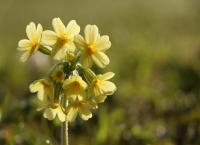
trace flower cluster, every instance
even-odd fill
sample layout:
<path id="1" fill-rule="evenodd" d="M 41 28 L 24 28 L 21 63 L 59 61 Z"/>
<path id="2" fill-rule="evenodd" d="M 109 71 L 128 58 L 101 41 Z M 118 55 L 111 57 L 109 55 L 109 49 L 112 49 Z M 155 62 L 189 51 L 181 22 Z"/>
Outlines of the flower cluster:
<path id="1" fill-rule="evenodd" d="M 21 61 L 27 61 L 32 55 L 38 51 L 51 57 L 59 62 L 53 66 L 49 73 L 49 76 L 45 78 L 37 80 L 30 84 L 29 88 L 32 93 L 37 93 L 38 111 L 43 111 L 43 116 L 51 121 L 57 116 L 61 122 L 67 121 L 72 122 L 79 115 L 83 120 L 87 120 L 92 117 L 91 109 L 97 109 L 99 103 L 104 102 L 107 96 L 113 94 L 116 90 L 115 84 L 109 81 L 114 75 L 111 71 L 104 74 L 96 74 L 92 71 L 91 67 L 95 65 L 101 68 L 106 67 L 109 63 L 109 58 L 104 52 L 112 46 L 108 36 L 106 35 L 101 36 L 96 25 L 86 25 L 84 32 L 84 38 L 80 33 L 80 27 L 75 20 L 72 20 L 65 26 L 59 17 L 52 20 L 53 30 L 45 30 L 44 32 L 41 24 L 36 25 L 35 23 L 31 22 L 26 28 L 26 32 L 28 39 L 21 39 L 18 44 L 18 49 L 24 52 L 21 57 Z"/>

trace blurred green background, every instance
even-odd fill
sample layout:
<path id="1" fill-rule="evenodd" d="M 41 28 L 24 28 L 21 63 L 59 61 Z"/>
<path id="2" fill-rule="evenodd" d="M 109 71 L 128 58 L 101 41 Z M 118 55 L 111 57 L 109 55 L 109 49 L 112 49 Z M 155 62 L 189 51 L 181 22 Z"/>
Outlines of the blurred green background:
<path id="1" fill-rule="evenodd" d="M 93 118 L 86 122 L 79 119 L 74 123 L 70 124 L 69 130 L 70 136 L 70 145 L 200 145 L 200 0 L 70 0 L 0 0 L 0 145 L 46 145 L 44 144 L 56 145 L 60 143 L 60 125 L 58 121 L 49 121 L 43 118 L 41 112 L 35 112 L 36 106 L 33 104 L 35 96 L 31 94 L 28 89 L 28 85 L 34 80 L 45 76 L 51 64 L 43 55 L 37 54 L 27 63 L 21 63 L 19 60 L 21 53 L 16 50 L 18 41 L 25 37 L 25 27 L 31 21 L 42 24 L 45 29 L 52 29 L 51 22 L 52 18 L 59 17 L 66 23 L 72 19 L 76 19 L 82 30 L 86 24 L 97 24 L 102 34 L 109 34 L 112 43 L 112 47 L 107 53 L 111 59 L 111 63 L 104 71 L 112 71 L 116 73 L 114 80 L 118 88 L 117 92 L 105 101 L 94 114 Z"/>

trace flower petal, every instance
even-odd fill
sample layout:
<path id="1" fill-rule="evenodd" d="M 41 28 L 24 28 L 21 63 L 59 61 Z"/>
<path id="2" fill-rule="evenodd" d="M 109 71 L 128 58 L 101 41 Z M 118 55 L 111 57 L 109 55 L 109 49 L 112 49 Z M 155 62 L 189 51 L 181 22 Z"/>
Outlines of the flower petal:
<path id="1" fill-rule="evenodd" d="M 112 78 L 112 76 L 113 78 L 115 74 L 112 72 L 106 72 L 108 73 L 104 73 L 104 74 L 100 76 L 100 79 L 104 80 L 108 80 Z"/>
<path id="2" fill-rule="evenodd" d="M 98 103 L 103 103 L 107 97 L 106 95 L 100 95 L 95 97 L 95 101 Z"/>
<path id="3" fill-rule="evenodd" d="M 47 108 L 47 110 L 46 108 L 43 114 L 43 117 L 48 119 L 49 120 L 53 120 L 55 118 L 56 114 L 56 110 L 51 108 Z"/>
<path id="4" fill-rule="evenodd" d="M 102 68 L 103 68 L 107 65 L 108 65 L 110 61 L 107 55 L 106 55 L 102 52 L 99 52 L 95 53 L 93 56 L 92 54 L 92 58 L 96 65 Z"/>
<path id="5" fill-rule="evenodd" d="M 92 117 L 92 114 L 88 107 L 89 106 L 83 105 L 85 106 L 80 107 L 79 112 L 80 116 L 83 120 L 87 120 Z"/>
<path id="6" fill-rule="evenodd" d="M 68 24 L 66 28 L 66 32 L 68 36 L 69 38 L 70 36 L 70 38 L 75 36 L 75 35 L 79 34 L 80 30 L 80 26 L 77 24 L 75 20 L 71 20 Z"/>
<path id="7" fill-rule="evenodd" d="M 30 40 L 26 39 L 23 39 L 19 41 L 18 44 L 19 48 L 18 46 L 18 50 L 22 51 L 29 50 L 31 48 L 31 44 L 32 44 Z"/>
<path id="8" fill-rule="evenodd" d="M 84 50 L 85 48 L 85 42 L 84 38 L 80 35 L 76 35 L 74 41 L 75 44 L 78 49 Z"/>
<path id="9" fill-rule="evenodd" d="M 95 25 L 87 25 L 85 28 L 84 32 L 85 34 L 85 39 L 87 44 L 94 44 L 99 36 L 99 34 L 98 27 Z"/>
<path id="10" fill-rule="evenodd" d="M 67 116 L 66 117 L 67 121 L 71 122 L 74 121 L 77 116 L 78 112 L 78 109 L 73 107 L 71 107 L 68 112 Z"/>
<path id="11" fill-rule="evenodd" d="M 109 81 L 104 81 L 104 84 L 103 82 L 101 89 L 102 87 L 102 89 L 106 95 L 111 95 L 115 92 L 117 88 L 116 88 L 115 84 Z"/>
<path id="12" fill-rule="evenodd" d="M 52 21 L 53 29 L 54 27 L 55 32 L 59 35 L 65 32 L 66 30 L 65 26 L 61 20 L 60 18 L 54 18 Z"/>
<path id="13" fill-rule="evenodd" d="M 36 26 L 34 22 L 30 22 L 29 26 L 28 24 L 26 28 L 26 33 L 29 39 L 32 40 L 35 36 L 36 30 Z"/>
<path id="14" fill-rule="evenodd" d="M 104 51 L 110 48 L 111 47 L 111 43 L 109 39 L 109 36 L 105 35 L 103 36 L 102 36 L 97 40 L 96 45 L 96 49 L 99 51 Z"/>
<path id="15" fill-rule="evenodd" d="M 37 27 L 37 29 L 35 33 L 35 38 L 38 43 L 40 43 L 40 42 L 42 35 L 43 29 L 41 24 L 38 24 Z"/>
<path id="16" fill-rule="evenodd" d="M 62 111 L 60 107 L 58 107 L 57 110 L 57 115 L 60 121 L 63 122 L 67 119 L 64 117 L 66 117 L 64 113 Z"/>
<path id="17" fill-rule="evenodd" d="M 30 57 L 31 55 L 31 51 L 27 51 L 23 53 L 20 59 L 22 62 L 26 62 Z"/>
<path id="18" fill-rule="evenodd" d="M 55 44 L 57 40 L 57 37 L 55 32 L 48 30 L 47 30 L 43 32 L 42 35 L 42 43 L 45 45 L 47 45 L 51 46 Z"/>
<path id="19" fill-rule="evenodd" d="M 83 66 L 89 68 L 93 65 L 92 58 L 89 56 L 85 54 L 84 53 L 81 59 L 81 62 Z"/>

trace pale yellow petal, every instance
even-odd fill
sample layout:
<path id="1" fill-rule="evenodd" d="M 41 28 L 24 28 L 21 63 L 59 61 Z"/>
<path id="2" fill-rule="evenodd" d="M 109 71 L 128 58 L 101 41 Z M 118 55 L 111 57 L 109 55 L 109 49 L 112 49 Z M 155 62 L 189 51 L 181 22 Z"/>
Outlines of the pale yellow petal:
<path id="1" fill-rule="evenodd" d="M 115 84 L 109 81 L 104 81 L 104 82 L 101 87 L 103 91 L 106 95 L 111 95 L 115 92 L 117 88 L 116 88 Z"/>
<path id="2" fill-rule="evenodd" d="M 92 114 L 87 105 L 83 105 L 83 106 L 79 108 L 79 112 L 80 116 L 83 120 L 87 120 L 91 118 L 92 118 Z"/>
<path id="3" fill-rule="evenodd" d="M 53 120 L 55 118 L 56 114 L 56 110 L 51 108 L 47 108 L 47 110 L 46 108 L 43 114 L 43 117 L 48 119 L 49 120 Z"/>
<path id="4" fill-rule="evenodd" d="M 86 45 L 85 42 L 84 38 L 80 35 L 76 35 L 74 41 L 77 48 L 81 50 L 84 50 Z"/>
<path id="5" fill-rule="evenodd" d="M 103 103 L 107 97 L 106 95 L 101 95 L 96 97 L 95 96 L 95 101 L 98 103 Z"/>
<path id="6" fill-rule="evenodd" d="M 78 112 L 78 109 L 73 107 L 71 107 L 68 112 L 66 117 L 67 121 L 71 122 L 75 120 L 77 116 Z"/>
<path id="7" fill-rule="evenodd" d="M 63 33 L 65 33 L 66 29 L 64 24 L 63 23 L 60 18 L 54 18 L 52 21 L 53 29 L 54 27 L 55 32 L 59 35 Z"/>
<path id="8" fill-rule="evenodd" d="M 34 39 L 36 31 L 36 26 L 34 22 L 32 22 L 28 25 L 27 25 L 26 29 L 26 33 L 28 37 L 30 40 Z"/>
<path id="9" fill-rule="evenodd" d="M 93 56 L 92 54 L 92 58 L 96 65 L 102 68 L 103 68 L 107 65 L 108 65 L 110 61 L 107 55 L 106 55 L 102 52 L 96 52 Z"/>
<path id="10" fill-rule="evenodd" d="M 84 67 L 90 68 L 93 64 L 92 58 L 90 56 L 86 55 L 83 54 L 82 59 L 81 57 L 81 62 Z"/>
<path id="11" fill-rule="evenodd" d="M 59 48 L 58 51 L 55 52 L 53 58 L 57 60 L 61 60 L 65 58 L 66 56 L 66 48 Z"/>
<path id="12" fill-rule="evenodd" d="M 47 30 L 43 32 L 42 35 L 42 40 L 41 40 L 44 45 L 49 45 L 50 46 L 54 45 L 57 41 L 57 37 L 55 32 L 48 30 Z"/>
<path id="13" fill-rule="evenodd" d="M 20 58 L 20 59 L 22 62 L 26 62 L 30 57 L 31 55 L 31 51 L 25 51 Z"/>
<path id="14" fill-rule="evenodd" d="M 75 20 L 71 20 L 68 24 L 66 28 L 66 32 L 68 36 L 68 37 L 72 38 L 76 35 L 79 34 L 80 30 L 80 26 L 77 24 Z"/>
<path id="15" fill-rule="evenodd" d="M 87 44 L 92 44 L 96 43 L 97 38 L 98 40 L 99 34 L 98 27 L 95 25 L 87 25 L 85 28 L 84 32 L 85 34 L 85 39 Z"/>
<path id="16" fill-rule="evenodd" d="M 111 43 L 109 39 L 109 36 L 105 35 L 103 36 L 102 36 L 97 40 L 96 45 L 96 49 L 99 51 L 104 51 L 110 48 L 111 47 Z"/>
<path id="17" fill-rule="evenodd" d="M 62 111 L 60 107 L 57 108 L 57 113 L 58 119 L 62 122 L 64 122 L 66 120 L 66 116 L 65 115 Z"/>
<path id="18" fill-rule="evenodd" d="M 42 35 L 43 29 L 41 24 L 38 24 L 37 27 L 37 29 L 35 33 L 35 38 L 38 43 L 40 43 L 40 42 Z"/>
<path id="19" fill-rule="evenodd" d="M 22 51 L 29 50 L 31 48 L 31 44 L 32 44 L 30 40 L 26 39 L 23 39 L 19 41 L 18 44 L 18 50 Z"/>
<path id="20" fill-rule="evenodd" d="M 100 75 L 100 79 L 104 80 L 108 80 L 114 77 L 115 74 L 112 72 L 108 72 L 106 73 L 102 74 L 104 75 Z"/>

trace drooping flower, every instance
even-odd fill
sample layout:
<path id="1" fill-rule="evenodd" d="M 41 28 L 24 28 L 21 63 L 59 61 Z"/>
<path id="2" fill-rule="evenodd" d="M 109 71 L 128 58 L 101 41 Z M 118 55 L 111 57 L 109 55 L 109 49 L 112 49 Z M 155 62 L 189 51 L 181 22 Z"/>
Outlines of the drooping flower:
<path id="1" fill-rule="evenodd" d="M 85 38 L 84 38 L 80 35 L 75 36 L 75 43 L 77 47 L 78 48 L 82 51 L 82 55 L 81 59 L 83 66 L 87 67 L 91 67 L 93 63 L 93 62 L 98 66 L 102 68 L 109 64 L 109 62 L 110 62 L 108 57 L 104 52 L 111 47 L 111 43 L 109 39 L 109 36 L 106 35 L 100 36 L 98 28 L 96 25 L 87 25 L 84 30 Z"/>
<path id="2" fill-rule="evenodd" d="M 62 86 L 64 90 L 65 97 L 72 100 L 77 100 L 75 99 L 83 100 L 83 98 L 84 98 L 86 94 L 85 93 L 85 89 L 87 88 L 87 84 L 81 77 L 77 75 L 74 75 L 64 81 L 63 84 L 63 86 Z"/>
<path id="3" fill-rule="evenodd" d="M 49 97 L 53 95 L 53 85 L 51 81 L 47 79 L 39 79 L 41 80 L 37 80 L 30 84 L 29 88 L 32 93 L 36 93 L 37 91 L 37 96 L 39 100 L 44 100 Z"/>
<path id="4" fill-rule="evenodd" d="M 42 40 L 42 44 L 53 47 L 52 54 L 54 58 L 55 59 L 60 60 L 65 58 L 66 54 L 66 52 L 70 51 L 74 52 L 75 50 L 75 46 L 73 40 L 74 42 L 74 36 L 78 34 L 80 31 L 80 27 L 76 22 L 75 20 L 71 20 L 65 28 L 65 26 L 61 20 L 60 18 L 54 18 L 52 21 L 52 26 L 53 24 L 54 31 L 47 30 L 43 32 Z"/>
<path id="5" fill-rule="evenodd" d="M 91 84 L 89 89 L 90 95 L 94 96 L 94 100 L 98 103 L 104 102 L 106 98 L 108 95 L 112 95 L 116 90 L 117 89 L 114 83 L 113 83 L 109 81 L 106 81 L 110 79 L 114 76 L 114 73 L 110 72 L 109 72 L 107 73 L 106 73 L 102 75 L 101 74 L 96 76 L 93 80 Z"/>
<path id="6" fill-rule="evenodd" d="M 36 28 L 36 26 L 34 22 L 31 22 L 26 28 L 26 32 L 28 39 L 23 39 L 18 42 L 18 50 L 23 51 L 24 51 L 24 53 L 21 57 L 20 59 L 24 62 L 28 60 L 38 49 L 40 45 L 41 38 L 43 29 L 41 24 L 38 24 Z"/>
<path id="7" fill-rule="evenodd" d="M 90 108 L 91 110 L 93 106 L 91 105 L 89 101 L 84 101 L 86 100 L 78 101 L 79 100 L 75 101 L 69 104 L 66 109 L 67 111 L 66 120 L 70 122 L 74 121 L 79 113 L 80 117 L 84 120 L 87 120 L 92 117 L 92 112 L 91 114 Z"/>

